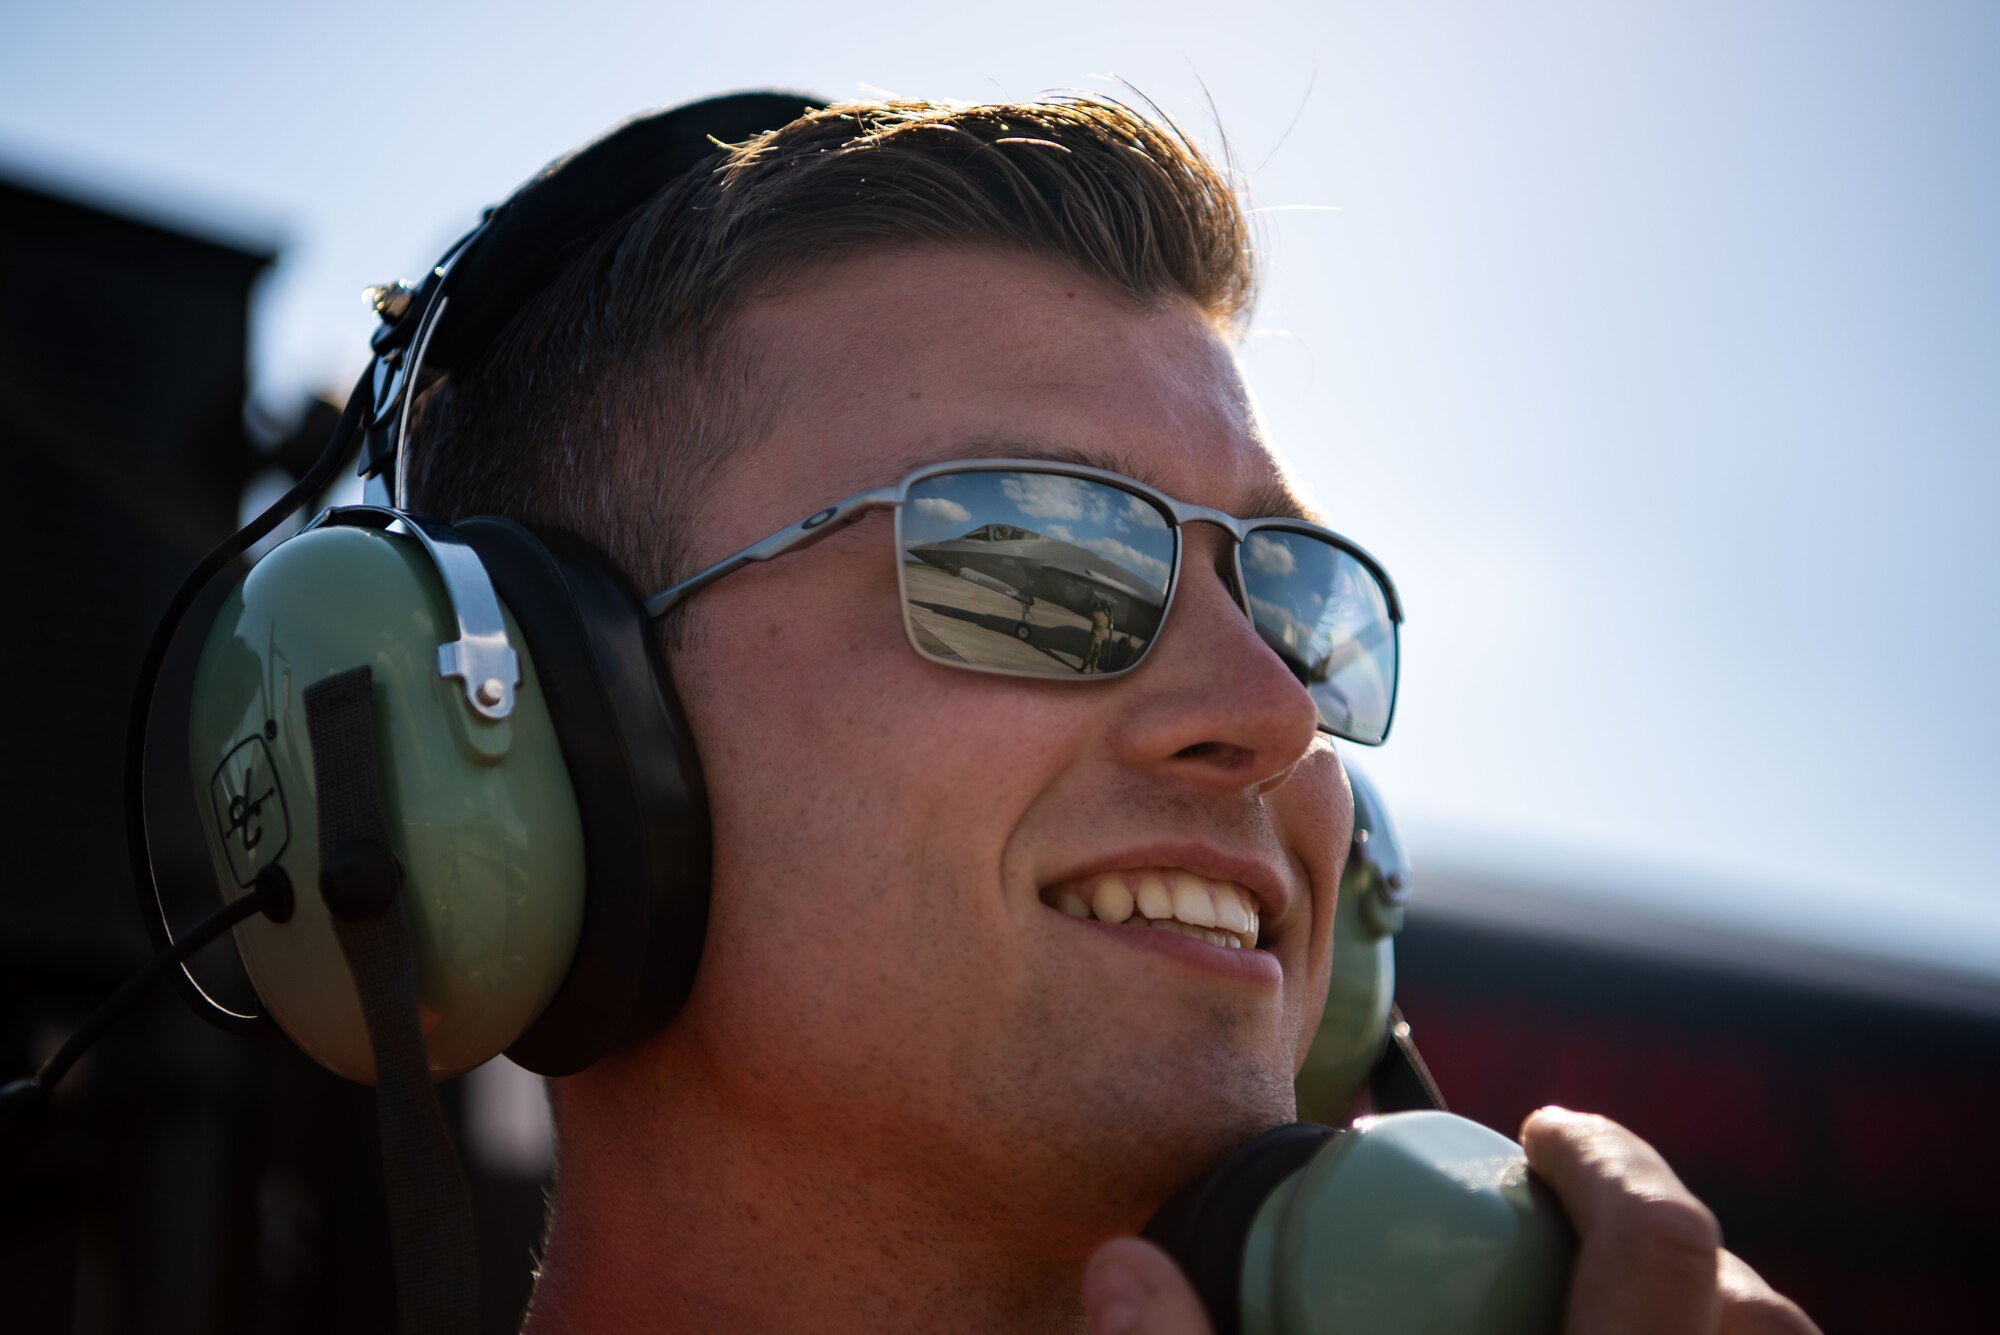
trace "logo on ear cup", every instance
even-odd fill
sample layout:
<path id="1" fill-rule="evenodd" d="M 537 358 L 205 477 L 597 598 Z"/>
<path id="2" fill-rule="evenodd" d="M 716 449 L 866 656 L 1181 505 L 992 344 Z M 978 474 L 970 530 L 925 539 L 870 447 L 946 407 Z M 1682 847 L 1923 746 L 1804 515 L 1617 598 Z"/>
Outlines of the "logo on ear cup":
<path id="1" fill-rule="evenodd" d="M 278 860 L 290 842 L 290 826 L 283 791 L 264 734 L 253 734 L 233 746 L 213 773 L 209 787 L 210 812 L 238 888 L 248 888 L 255 880 L 259 871 Z"/>

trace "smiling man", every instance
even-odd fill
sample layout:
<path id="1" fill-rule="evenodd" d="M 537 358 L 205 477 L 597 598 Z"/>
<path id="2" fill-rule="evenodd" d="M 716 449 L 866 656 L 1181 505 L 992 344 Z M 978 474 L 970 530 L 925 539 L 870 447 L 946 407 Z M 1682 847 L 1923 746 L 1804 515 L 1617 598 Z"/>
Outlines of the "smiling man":
<path id="1" fill-rule="evenodd" d="M 503 513 L 585 534 L 616 555 L 640 588 L 666 588 L 668 659 L 704 764 L 714 831 L 713 907 L 700 970 L 687 1005 L 657 1038 L 553 1085 L 561 1161 L 530 1330 L 1203 1330 L 1192 1294 L 1162 1254 L 1126 1238 L 1177 1188 L 1253 1134 L 1293 1118 L 1292 1081 L 1325 999 L 1335 892 L 1351 828 L 1351 799 L 1330 732 L 1365 740 L 1385 727 L 1393 677 L 1392 591 L 1363 553 L 1317 527 L 1263 437 L 1230 349 L 1253 289 L 1246 225 L 1227 182 L 1177 135 L 1109 102 L 1065 101 L 1017 106 L 854 105 L 830 108 L 727 151 L 661 193 L 522 314 L 492 356 L 431 391 L 418 435 L 416 501 L 434 513 Z M 1712 1219 L 1643 1144 L 1605 1121 L 1551 1113 L 1529 1126 L 1528 1152 L 1562 1196 L 1583 1237 L 1574 1330 L 1811 1329 L 1718 1246 Z M 837 532 L 777 559 L 674 585 L 846 498 Z M 1310 566 L 1312 606 L 1348 605 L 1341 642 L 1303 646 L 1281 581 Z"/>

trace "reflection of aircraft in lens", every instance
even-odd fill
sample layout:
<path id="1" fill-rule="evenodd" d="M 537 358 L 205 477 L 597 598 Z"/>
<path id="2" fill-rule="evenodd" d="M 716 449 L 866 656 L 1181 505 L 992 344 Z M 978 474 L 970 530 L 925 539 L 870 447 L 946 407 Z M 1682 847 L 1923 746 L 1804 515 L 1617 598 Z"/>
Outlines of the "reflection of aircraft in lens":
<path id="1" fill-rule="evenodd" d="M 990 522 L 958 538 L 911 546 L 909 555 L 946 572 L 1013 598 L 1023 609 L 1015 634 L 1024 640 L 1029 634 L 1028 618 L 1036 599 L 1046 600 L 1085 618 L 1101 608 L 1107 612 L 1117 633 L 1146 641 L 1156 632 L 1164 599 L 1163 589 L 1123 565 L 1076 544 L 1042 536 L 1030 529 Z"/>
<path id="2" fill-rule="evenodd" d="M 1359 618 L 1335 610 L 1318 629 L 1297 617 L 1279 602 L 1252 594 L 1250 598 L 1256 631 L 1301 682 L 1315 690 L 1323 714 L 1329 714 L 1330 721 L 1351 723 L 1354 706 L 1350 699 L 1350 687 L 1380 696 L 1380 655 L 1391 650 L 1392 622 L 1371 617 L 1358 635 L 1350 632 L 1350 623 Z M 1359 677 L 1349 674 L 1358 664 L 1366 669 Z"/>

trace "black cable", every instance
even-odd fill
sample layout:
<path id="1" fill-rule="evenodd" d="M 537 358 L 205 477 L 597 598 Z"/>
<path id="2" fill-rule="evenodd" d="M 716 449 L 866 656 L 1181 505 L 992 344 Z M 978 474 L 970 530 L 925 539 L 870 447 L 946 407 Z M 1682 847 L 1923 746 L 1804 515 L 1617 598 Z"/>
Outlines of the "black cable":
<path id="1" fill-rule="evenodd" d="M 152 708 L 165 659 L 179 625 L 215 574 L 318 494 L 333 477 L 372 397 L 372 361 L 352 392 L 335 429 L 318 459 L 293 487 L 255 519 L 213 548 L 178 588 L 154 632 L 140 665 L 126 733 L 125 764 L 126 833 L 138 904 L 155 950 L 172 950 L 176 947 L 154 871 L 144 817 L 144 765 Z M 263 1032 L 273 1027 L 265 1014 L 241 1014 L 219 1004 L 183 968 L 175 986 L 189 1003 L 219 1027 L 238 1032 Z"/>
<path id="2" fill-rule="evenodd" d="M 275 920 L 290 917 L 292 889 L 289 880 L 281 872 L 273 876 L 261 876 L 255 888 L 209 915 L 193 928 L 173 941 L 171 948 L 155 956 L 86 1017 L 55 1054 L 35 1073 L 34 1082 L 50 1093 L 86 1049 L 170 966 L 178 965 L 231 928 L 259 912 L 268 912 Z"/>

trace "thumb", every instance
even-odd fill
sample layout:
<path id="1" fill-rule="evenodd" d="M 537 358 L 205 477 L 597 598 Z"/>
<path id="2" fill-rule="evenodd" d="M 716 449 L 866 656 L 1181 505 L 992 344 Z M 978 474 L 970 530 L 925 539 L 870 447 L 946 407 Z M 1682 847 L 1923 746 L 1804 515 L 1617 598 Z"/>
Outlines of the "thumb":
<path id="1" fill-rule="evenodd" d="M 1081 1295 L 1092 1335 L 1212 1335 L 1212 1327 L 1191 1284 L 1165 1252 L 1150 1242 L 1128 1237 L 1111 1240 L 1096 1251 L 1085 1266 Z"/>

